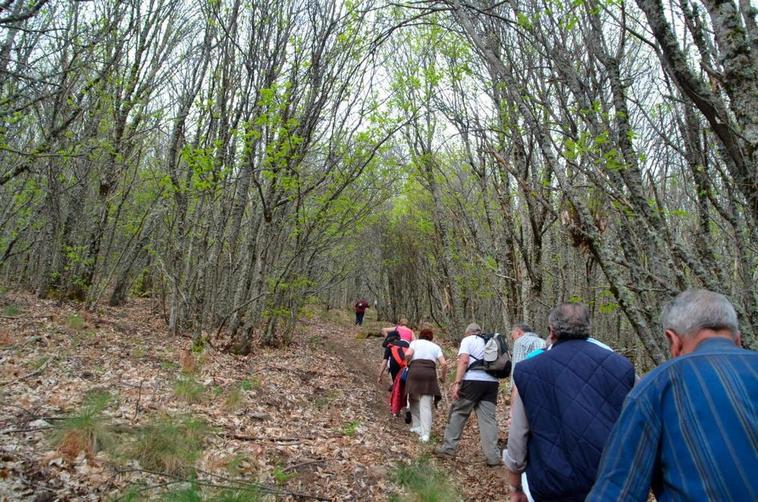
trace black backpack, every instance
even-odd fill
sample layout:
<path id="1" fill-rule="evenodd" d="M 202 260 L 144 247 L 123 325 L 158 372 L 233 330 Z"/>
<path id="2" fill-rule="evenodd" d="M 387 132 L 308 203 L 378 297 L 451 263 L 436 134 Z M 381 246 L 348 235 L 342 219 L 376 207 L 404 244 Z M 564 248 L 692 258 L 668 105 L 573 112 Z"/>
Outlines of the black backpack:
<path id="1" fill-rule="evenodd" d="M 382 348 L 387 348 L 395 342 L 400 339 L 399 333 L 395 330 L 391 331 L 390 331 L 382 343 Z"/>
<path id="2" fill-rule="evenodd" d="M 511 356 L 508 347 L 506 337 L 497 333 L 492 334 L 479 334 L 477 335 L 485 341 L 485 349 L 484 357 L 481 359 L 471 356 L 475 361 L 467 369 L 481 370 L 485 371 L 492 376 L 499 379 L 509 377 L 512 364 Z"/>

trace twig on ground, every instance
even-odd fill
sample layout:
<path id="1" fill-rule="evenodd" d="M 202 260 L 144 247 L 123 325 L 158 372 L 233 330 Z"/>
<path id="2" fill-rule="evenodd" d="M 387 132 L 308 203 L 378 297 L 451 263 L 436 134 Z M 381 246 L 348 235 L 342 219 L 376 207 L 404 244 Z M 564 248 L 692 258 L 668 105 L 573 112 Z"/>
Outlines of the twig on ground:
<path id="1" fill-rule="evenodd" d="M 294 464 L 283 469 L 284 472 L 288 472 L 295 471 L 300 468 L 303 467 L 310 465 L 319 463 L 323 463 L 323 459 L 313 459 L 307 461 L 296 464 Z"/>
<path id="2" fill-rule="evenodd" d="M 0 387 L 3 387 L 12 383 L 16 383 L 21 381 L 35 376 L 42 373 L 52 359 L 53 358 L 48 358 L 38 369 L 30 373 L 14 379 L 0 382 Z"/>
<path id="3" fill-rule="evenodd" d="M 250 442 L 259 441 L 282 442 L 298 442 L 302 440 L 313 439 L 319 439 L 314 437 L 287 438 L 276 438 L 264 436 L 248 436 L 237 434 L 224 434 L 225 437 L 242 441 L 252 441 Z"/>
<path id="4" fill-rule="evenodd" d="M 133 423 L 136 419 L 139 413 L 140 409 L 140 405 L 142 389 L 144 381 L 145 380 L 141 380 L 140 383 L 138 391 L 138 396 L 135 407 L 134 416 L 132 420 Z"/>
<path id="5" fill-rule="evenodd" d="M 51 426 L 44 426 L 32 428 L 11 429 L 11 430 L 0 431 L 0 434 L 7 434 L 27 432 L 33 432 L 51 429 L 55 427 Z"/>

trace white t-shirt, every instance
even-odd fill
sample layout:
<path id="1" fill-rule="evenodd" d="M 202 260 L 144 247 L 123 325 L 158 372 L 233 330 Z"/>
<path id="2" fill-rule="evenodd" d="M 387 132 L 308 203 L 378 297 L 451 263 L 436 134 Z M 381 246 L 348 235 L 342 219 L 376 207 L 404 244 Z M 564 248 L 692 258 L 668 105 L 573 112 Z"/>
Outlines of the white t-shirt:
<path id="1" fill-rule="evenodd" d="M 410 347 L 413 351 L 412 360 L 423 359 L 438 361 L 443 355 L 441 348 L 436 344 L 428 340 L 422 339 L 418 339 L 411 342 Z"/>
<path id="2" fill-rule="evenodd" d="M 483 359 L 484 355 L 485 342 L 481 337 L 474 335 L 464 337 L 459 348 L 458 355 L 467 354 L 470 356 L 468 365 L 470 366 L 479 359 Z M 485 381 L 498 382 L 498 379 L 484 371 L 479 369 L 469 370 L 464 374 L 463 380 Z"/>

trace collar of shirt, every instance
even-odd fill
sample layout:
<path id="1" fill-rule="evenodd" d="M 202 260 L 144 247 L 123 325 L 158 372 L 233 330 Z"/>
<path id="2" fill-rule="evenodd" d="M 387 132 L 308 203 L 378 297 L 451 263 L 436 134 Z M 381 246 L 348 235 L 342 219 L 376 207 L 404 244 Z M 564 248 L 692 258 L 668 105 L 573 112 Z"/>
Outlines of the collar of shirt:
<path id="1" fill-rule="evenodd" d="M 734 340 L 719 336 L 713 336 L 715 337 L 710 337 L 703 340 L 696 346 L 692 353 L 702 353 L 722 351 L 725 349 L 736 349 L 740 348 L 736 346 Z"/>

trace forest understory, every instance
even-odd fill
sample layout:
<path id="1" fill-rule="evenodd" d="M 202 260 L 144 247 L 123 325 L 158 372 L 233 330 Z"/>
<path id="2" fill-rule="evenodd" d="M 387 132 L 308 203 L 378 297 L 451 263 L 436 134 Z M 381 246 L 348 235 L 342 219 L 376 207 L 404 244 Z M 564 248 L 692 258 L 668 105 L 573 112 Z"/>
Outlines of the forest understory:
<path id="1" fill-rule="evenodd" d="M 0 500 L 460 500 L 490 500 L 505 496 L 505 468 L 487 468 L 481 455 L 475 419 L 469 421 L 456 460 L 440 460 L 431 455 L 445 427 L 446 415 L 442 402 L 436 411 L 431 443 L 421 445 L 400 418 L 391 418 L 386 401 L 386 385 L 376 384 L 376 369 L 381 355 L 380 338 L 362 336 L 379 328 L 373 317 L 360 332 L 351 325 L 348 312 L 334 311 L 300 320 L 292 344 L 284 349 L 257 348 L 245 358 L 226 354 L 207 346 L 193 348 L 191 338 L 169 336 L 157 304 L 148 299 L 133 300 L 123 307 L 100 306 L 87 312 L 78 304 L 41 300 L 27 294 L 7 293 L 0 298 L 0 437 Z M 502 440 L 505 436 L 506 400 L 502 394 L 497 411 Z M 442 340 L 451 357 L 456 349 Z"/>

